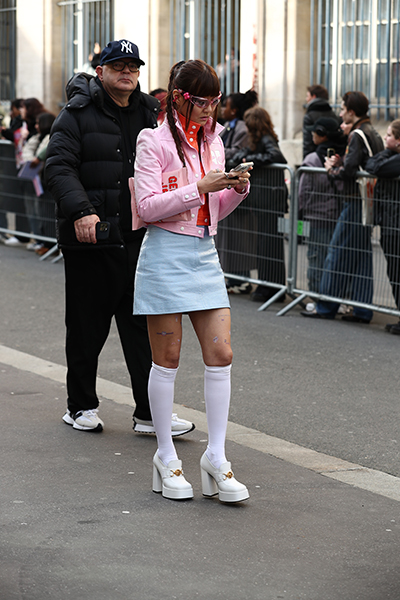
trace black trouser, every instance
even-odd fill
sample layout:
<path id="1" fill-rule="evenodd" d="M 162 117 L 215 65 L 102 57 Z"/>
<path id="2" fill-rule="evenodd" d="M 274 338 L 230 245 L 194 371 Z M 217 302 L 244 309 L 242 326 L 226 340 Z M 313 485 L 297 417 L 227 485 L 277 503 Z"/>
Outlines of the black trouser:
<path id="1" fill-rule="evenodd" d="M 71 413 L 97 408 L 99 403 L 96 393 L 96 379 L 99 355 L 108 336 L 113 315 L 115 318 L 126 362 L 131 380 L 133 394 L 136 405 L 134 415 L 141 419 L 151 420 L 147 389 L 148 379 L 151 366 L 151 351 L 148 338 L 146 316 L 133 316 L 133 291 L 135 271 L 141 243 L 140 239 L 119 248 L 63 250 L 66 276 L 66 346 L 68 407 Z"/>

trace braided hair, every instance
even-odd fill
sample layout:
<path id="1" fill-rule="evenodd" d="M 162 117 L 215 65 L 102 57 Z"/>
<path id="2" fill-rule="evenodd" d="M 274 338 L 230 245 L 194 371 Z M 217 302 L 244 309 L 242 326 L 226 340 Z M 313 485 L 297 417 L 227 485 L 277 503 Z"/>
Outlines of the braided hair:
<path id="1" fill-rule="evenodd" d="M 220 89 L 219 81 L 215 71 L 212 67 L 200 59 L 195 60 L 181 61 L 177 63 L 171 68 L 166 101 L 166 111 L 167 119 L 175 144 L 177 152 L 183 166 L 185 166 L 185 158 L 174 117 L 173 108 L 173 90 L 180 89 L 193 95 L 204 97 L 214 97 L 218 96 Z M 189 100 L 189 105 L 186 117 L 185 128 L 188 128 L 194 106 Z M 216 107 L 212 116 L 213 123 L 210 130 L 215 131 L 218 107 Z"/>

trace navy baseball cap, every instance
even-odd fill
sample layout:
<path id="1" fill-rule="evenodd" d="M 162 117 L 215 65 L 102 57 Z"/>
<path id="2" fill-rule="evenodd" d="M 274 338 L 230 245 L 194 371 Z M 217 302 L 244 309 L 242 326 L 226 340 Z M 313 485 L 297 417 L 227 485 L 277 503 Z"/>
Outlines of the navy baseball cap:
<path id="1" fill-rule="evenodd" d="M 137 46 L 133 43 L 127 40 L 111 41 L 107 45 L 102 51 L 100 55 L 100 64 L 101 66 L 107 63 L 124 58 L 130 58 L 139 65 L 145 65 L 144 61 L 141 60 L 139 56 L 139 50 Z"/>

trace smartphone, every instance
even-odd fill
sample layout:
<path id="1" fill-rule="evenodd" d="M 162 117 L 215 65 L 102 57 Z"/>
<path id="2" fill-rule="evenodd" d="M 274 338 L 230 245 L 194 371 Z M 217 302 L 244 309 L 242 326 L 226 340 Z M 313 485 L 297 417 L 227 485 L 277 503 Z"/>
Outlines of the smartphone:
<path id="1" fill-rule="evenodd" d="M 334 148 L 328 148 L 327 151 L 327 157 L 330 158 L 333 156 L 335 156 L 336 152 Z"/>
<path id="2" fill-rule="evenodd" d="M 103 240 L 108 238 L 109 237 L 110 227 L 110 223 L 105 221 L 100 221 L 96 223 L 96 239 L 99 240 Z"/>
<path id="3" fill-rule="evenodd" d="M 240 163 L 228 173 L 225 173 L 226 176 L 230 178 L 237 176 L 234 174 L 239 173 L 247 172 L 250 167 L 253 167 L 254 163 L 252 162 L 243 162 L 245 163 Z"/>

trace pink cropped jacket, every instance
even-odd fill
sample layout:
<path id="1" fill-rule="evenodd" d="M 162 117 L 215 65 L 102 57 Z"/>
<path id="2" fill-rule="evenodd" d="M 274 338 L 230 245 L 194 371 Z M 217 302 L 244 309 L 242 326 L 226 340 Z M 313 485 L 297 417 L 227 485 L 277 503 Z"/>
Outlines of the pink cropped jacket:
<path id="1" fill-rule="evenodd" d="M 182 166 L 167 120 L 158 129 L 143 129 L 138 137 L 136 151 L 135 174 L 135 192 L 139 216 L 147 223 L 151 223 L 172 232 L 199 237 L 204 237 L 204 227 L 196 226 L 198 210 L 203 202 L 196 184 L 201 178 L 201 170 L 199 154 L 188 143 L 179 119 L 175 113 L 175 120 L 186 161 L 189 184 L 172 191 L 162 193 L 162 173 L 179 170 Z M 249 183 L 244 193 L 240 194 L 233 189 L 209 193 L 209 208 L 210 216 L 209 235 L 216 235 L 218 222 L 231 213 L 249 193 Z M 225 170 L 224 145 L 218 133 L 222 128 L 218 123 L 215 130 L 211 132 L 211 118 L 205 126 L 205 140 L 201 145 L 202 164 L 206 173 L 214 169 Z M 178 214 L 190 210 L 191 219 L 187 221 L 178 221 L 158 222 L 161 220 Z"/>

